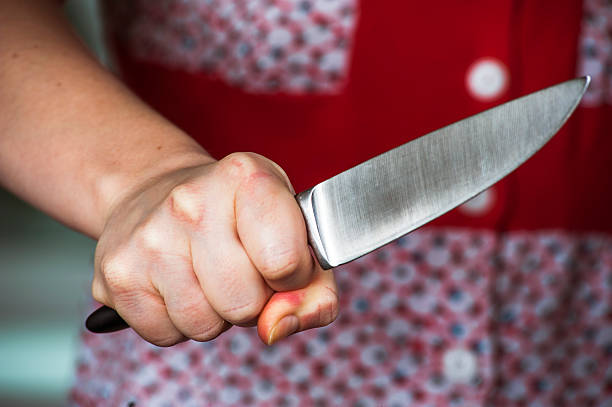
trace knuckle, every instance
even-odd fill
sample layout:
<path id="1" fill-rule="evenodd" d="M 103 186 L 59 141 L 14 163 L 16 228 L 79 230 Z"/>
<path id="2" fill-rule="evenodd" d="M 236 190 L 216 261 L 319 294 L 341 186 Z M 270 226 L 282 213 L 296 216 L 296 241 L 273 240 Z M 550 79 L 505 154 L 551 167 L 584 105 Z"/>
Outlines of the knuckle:
<path id="1" fill-rule="evenodd" d="M 262 157 L 253 153 L 238 152 L 230 154 L 219 161 L 219 165 L 222 170 L 232 176 L 243 178 L 247 178 L 253 174 L 261 171 L 262 165 Z"/>
<path id="2" fill-rule="evenodd" d="M 201 223 L 204 215 L 203 200 L 200 199 L 201 195 L 197 186 L 190 184 L 181 184 L 174 187 L 168 196 L 166 203 L 173 218 L 177 219 L 186 223 L 196 225 Z"/>
<path id="3" fill-rule="evenodd" d="M 144 250 L 149 255 L 160 252 L 167 243 L 167 238 L 160 228 L 157 227 L 153 221 L 150 220 L 145 222 L 137 227 L 134 232 L 134 239 L 138 247 Z"/>
<path id="4" fill-rule="evenodd" d="M 334 321 L 337 317 L 339 312 L 339 300 L 336 291 L 326 286 L 322 294 L 320 298 L 321 298 L 319 305 L 319 313 L 321 326 L 327 325 Z"/>
<path id="5" fill-rule="evenodd" d="M 107 255 L 100 259 L 100 270 L 103 276 L 105 285 L 111 292 L 118 293 L 128 291 L 133 287 L 133 277 L 129 271 L 129 268 L 120 260 L 119 256 Z"/>

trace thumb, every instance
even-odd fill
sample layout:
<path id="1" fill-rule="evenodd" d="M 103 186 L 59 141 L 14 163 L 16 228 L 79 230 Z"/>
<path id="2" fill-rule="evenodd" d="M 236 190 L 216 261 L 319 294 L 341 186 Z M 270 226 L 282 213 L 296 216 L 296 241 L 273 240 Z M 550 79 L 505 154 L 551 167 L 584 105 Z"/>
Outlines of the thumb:
<path id="1" fill-rule="evenodd" d="M 258 323 L 258 334 L 263 342 L 270 345 L 294 333 L 317 327 L 322 327 L 334 321 L 338 313 L 338 298 L 336 284 L 332 270 L 324 270 L 317 268 L 309 285 L 304 288 L 297 290 L 274 293 L 259 316 Z"/>

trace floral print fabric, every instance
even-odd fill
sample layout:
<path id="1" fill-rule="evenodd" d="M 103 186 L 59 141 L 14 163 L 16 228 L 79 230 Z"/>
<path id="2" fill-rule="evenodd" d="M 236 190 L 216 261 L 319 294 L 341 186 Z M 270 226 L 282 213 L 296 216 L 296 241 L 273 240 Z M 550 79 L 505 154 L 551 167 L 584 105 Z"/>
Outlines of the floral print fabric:
<path id="1" fill-rule="evenodd" d="M 130 330 L 110 335 L 85 334 L 78 366 L 78 381 L 71 398 L 77 406 L 164 406 L 245 405 L 279 406 L 328 405 L 353 406 L 545 406 L 576 405 L 612 406 L 612 239 L 607 236 L 574 236 L 558 232 L 496 234 L 456 229 L 421 229 L 375 252 L 335 270 L 340 290 L 340 317 L 329 327 L 299 333 L 269 348 L 259 342 L 254 329 L 234 328 L 209 343 L 187 342 L 171 348 L 160 348 L 147 344 Z"/>
<path id="2" fill-rule="evenodd" d="M 589 74 L 592 78 L 592 82 L 584 97 L 582 104 L 587 107 L 598 106 L 602 104 L 612 104 L 612 3 L 605 0 L 584 0 L 584 13 L 582 21 L 582 34 L 580 40 L 580 57 L 578 70 L 581 75 Z"/>
<path id="3" fill-rule="evenodd" d="M 190 71 L 205 71 L 226 82 L 250 92 L 263 93 L 283 92 L 288 93 L 334 93 L 343 85 L 347 75 L 352 40 L 358 13 L 357 0 L 281 0 L 272 2 L 267 0 L 237 1 L 230 0 L 138 1 L 121 1 L 107 1 L 111 15 L 108 19 L 125 38 L 125 42 L 131 53 L 139 58 Z"/>

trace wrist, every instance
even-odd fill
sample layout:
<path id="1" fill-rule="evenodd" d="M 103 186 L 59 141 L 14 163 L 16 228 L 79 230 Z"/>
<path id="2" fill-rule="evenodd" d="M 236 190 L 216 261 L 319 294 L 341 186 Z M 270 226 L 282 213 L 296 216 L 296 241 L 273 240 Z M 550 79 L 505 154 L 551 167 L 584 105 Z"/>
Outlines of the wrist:
<path id="1" fill-rule="evenodd" d="M 209 164 L 217 161 L 193 141 L 193 145 L 179 146 L 163 153 L 164 149 L 155 149 L 158 153 L 145 156 L 124 166 L 111 167 L 92 180 L 91 184 L 95 190 L 94 194 L 97 198 L 97 210 L 99 222 L 95 227 L 93 237 L 97 239 L 100 235 L 108 219 L 119 204 L 149 185 L 160 179 L 165 175 L 186 168 Z"/>

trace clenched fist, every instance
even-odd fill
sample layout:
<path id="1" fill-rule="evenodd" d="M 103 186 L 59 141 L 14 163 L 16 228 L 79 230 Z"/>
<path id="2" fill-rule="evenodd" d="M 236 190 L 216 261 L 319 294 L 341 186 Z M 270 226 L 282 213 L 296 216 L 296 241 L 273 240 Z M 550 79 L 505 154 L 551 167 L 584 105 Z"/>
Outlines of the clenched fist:
<path id="1" fill-rule="evenodd" d="M 279 166 L 259 155 L 248 153 L 234 153 L 219 161 L 175 171 L 150 180 L 114 207 L 107 221 L 96 250 L 94 278 L 92 288 L 94 299 L 115 309 L 128 324 L 146 340 L 160 346 L 169 346 L 188 339 L 206 341 L 214 338 L 233 325 L 246 326 L 258 325 L 258 333 L 264 342 L 270 344 L 294 332 L 330 324 L 337 315 L 336 287 L 332 271 L 321 269 L 309 250 L 304 221 L 288 178 Z"/>

